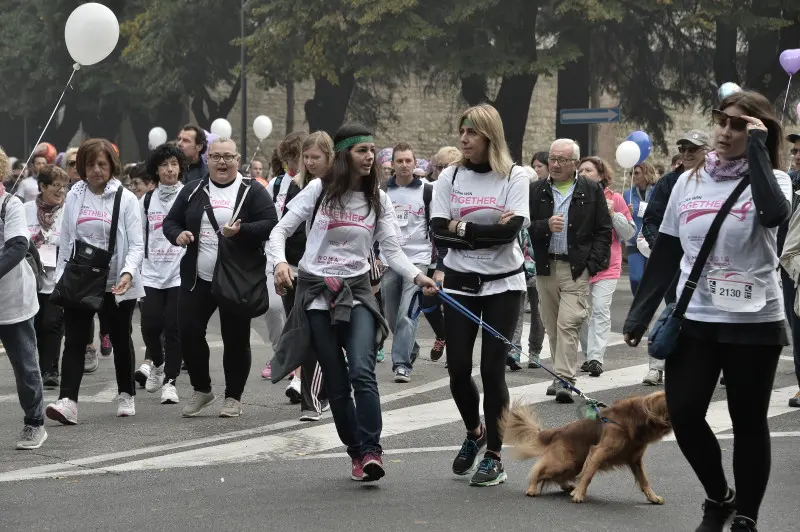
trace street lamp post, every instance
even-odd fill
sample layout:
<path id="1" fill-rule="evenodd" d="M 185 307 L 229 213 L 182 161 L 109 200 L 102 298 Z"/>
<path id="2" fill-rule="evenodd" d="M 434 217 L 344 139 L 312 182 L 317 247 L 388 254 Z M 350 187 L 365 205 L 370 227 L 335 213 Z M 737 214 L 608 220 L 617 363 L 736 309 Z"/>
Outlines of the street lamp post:
<path id="1" fill-rule="evenodd" d="M 244 40 L 245 38 L 245 0 L 241 0 L 241 55 L 241 120 L 241 157 L 243 161 L 247 161 L 247 91 L 246 64 L 246 48 Z"/>

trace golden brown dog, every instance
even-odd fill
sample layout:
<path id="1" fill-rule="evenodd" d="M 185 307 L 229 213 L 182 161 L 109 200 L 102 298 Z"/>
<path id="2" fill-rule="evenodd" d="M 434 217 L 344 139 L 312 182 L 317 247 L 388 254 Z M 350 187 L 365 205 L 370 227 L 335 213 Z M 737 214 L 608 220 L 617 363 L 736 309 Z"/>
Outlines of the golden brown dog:
<path id="1" fill-rule="evenodd" d="M 530 408 L 517 401 L 503 416 L 502 425 L 506 443 L 515 445 L 514 455 L 521 459 L 540 457 L 531 470 L 527 495 L 532 497 L 539 495 L 544 484 L 550 482 L 557 484 L 566 492 L 571 493 L 573 502 L 579 503 L 585 500 L 587 488 L 596 472 L 626 466 L 630 468 L 639 487 L 651 503 L 663 504 L 665 499 L 653 493 L 643 467 L 643 456 L 649 444 L 660 440 L 672 430 L 663 391 L 645 396 L 633 397 L 618 401 L 608 408 L 601 409 L 601 416 L 610 421 L 582 419 L 557 429 L 543 429 Z"/>

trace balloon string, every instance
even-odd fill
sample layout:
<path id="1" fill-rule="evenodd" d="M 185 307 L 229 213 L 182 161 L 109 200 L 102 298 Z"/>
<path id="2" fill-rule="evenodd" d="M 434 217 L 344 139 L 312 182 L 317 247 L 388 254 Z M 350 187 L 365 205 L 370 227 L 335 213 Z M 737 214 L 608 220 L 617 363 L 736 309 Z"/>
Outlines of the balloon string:
<path id="1" fill-rule="evenodd" d="M 782 125 L 784 120 L 786 109 L 786 107 L 790 90 L 793 75 L 791 73 L 789 76 L 789 81 L 787 85 L 786 93 L 781 117 L 781 123 Z"/>
<path id="2" fill-rule="evenodd" d="M 36 150 L 56 113 L 67 91 L 70 87 L 71 82 L 78 68 L 74 68 L 59 98 L 57 103 L 52 112 L 37 141 L 25 164 L 23 170 L 27 171 L 28 165 L 30 164 L 31 160 L 36 152 Z M 20 172 L 11 190 L 12 195 L 20 180 L 23 176 L 25 172 Z"/>
<path id="3" fill-rule="evenodd" d="M 256 148 L 252 157 L 249 163 L 248 168 L 248 172 L 260 150 L 261 146 L 261 141 L 260 141 Z"/>

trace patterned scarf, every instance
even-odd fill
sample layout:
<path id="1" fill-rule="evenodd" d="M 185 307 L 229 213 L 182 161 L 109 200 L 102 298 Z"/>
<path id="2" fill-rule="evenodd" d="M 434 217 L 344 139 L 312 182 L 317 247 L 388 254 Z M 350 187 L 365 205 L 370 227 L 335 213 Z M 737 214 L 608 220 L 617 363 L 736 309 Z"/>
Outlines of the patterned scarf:
<path id="1" fill-rule="evenodd" d="M 164 205 L 168 204 L 175 195 L 179 192 L 182 187 L 182 183 L 177 183 L 174 185 L 168 185 L 158 184 L 157 191 L 159 199 Z"/>
<path id="2" fill-rule="evenodd" d="M 40 228 L 39 232 L 32 239 L 38 249 L 45 241 L 43 233 L 49 231 L 53 226 L 55 218 L 63 205 L 52 205 L 47 203 L 43 200 L 42 195 L 37 196 L 35 201 L 37 209 L 37 217 Z"/>
<path id="3" fill-rule="evenodd" d="M 719 158 L 715 151 L 707 153 L 705 160 L 706 160 L 705 167 L 706 172 L 717 182 L 740 179 L 749 172 L 749 163 L 746 157 L 741 158 L 729 161 L 724 161 Z"/>

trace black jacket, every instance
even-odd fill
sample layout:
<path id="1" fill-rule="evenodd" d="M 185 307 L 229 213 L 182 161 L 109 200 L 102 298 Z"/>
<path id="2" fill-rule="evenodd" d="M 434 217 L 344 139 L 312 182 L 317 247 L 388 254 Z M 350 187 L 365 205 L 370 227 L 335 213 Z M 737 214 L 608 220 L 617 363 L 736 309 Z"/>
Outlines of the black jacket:
<path id="1" fill-rule="evenodd" d="M 209 177 L 200 180 L 183 187 L 163 223 L 163 233 L 170 243 L 177 245 L 176 239 L 184 231 L 190 231 L 194 236 L 194 241 L 188 245 L 180 266 L 181 284 L 182 288 L 193 290 L 197 277 L 197 264 L 199 237 L 201 222 L 207 197 Z M 266 189 L 255 180 L 245 178 L 243 183 L 250 183 L 251 189 L 246 198 L 238 217 L 242 221 L 239 233 L 232 238 L 244 247 L 252 248 L 255 253 L 264 253 L 264 245 L 274 227 L 278 221 L 274 205 Z M 242 185 L 237 195 L 236 204 L 240 202 L 245 189 Z"/>
<path id="2" fill-rule="evenodd" d="M 201 156 L 196 163 L 190 163 L 184 171 L 182 180 L 184 184 L 188 184 L 188 183 L 206 178 L 209 174 L 207 165 Z"/>
<path id="3" fill-rule="evenodd" d="M 573 279 L 580 277 L 584 270 L 588 270 L 590 276 L 608 268 L 609 264 L 613 228 L 602 186 L 578 175 L 568 213 L 567 237 L 569 261 L 571 266 Z M 553 215 L 554 203 L 551 178 L 531 182 L 529 199 L 531 224 L 529 231 L 534 251 L 537 275 L 550 275 L 549 251 L 551 232 L 547 221 Z"/>
<path id="4" fill-rule="evenodd" d="M 288 264 L 294 266 L 298 265 L 305 251 L 307 238 L 306 231 L 306 224 L 302 223 L 298 228 L 286 241 L 285 248 L 285 254 Z M 290 179 L 290 183 L 285 200 L 283 210 L 281 217 L 285 215 L 289 208 L 290 201 L 300 193 L 301 189 L 291 177 L 287 175 L 283 175 L 280 179 Z M 268 191 L 274 203 L 277 197 L 277 192 L 280 188 L 281 181 L 275 181 L 274 185 Z"/>
<path id="5" fill-rule="evenodd" d="M 646 210 L 643 219 L 642 233 L 650 248 L 654 247 L 667 206 L 671 193 L 678 179 L 685 172 L 683 164 L 671 172 L 659 179 L 652 190 Z"/>

